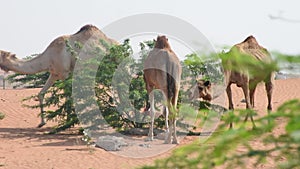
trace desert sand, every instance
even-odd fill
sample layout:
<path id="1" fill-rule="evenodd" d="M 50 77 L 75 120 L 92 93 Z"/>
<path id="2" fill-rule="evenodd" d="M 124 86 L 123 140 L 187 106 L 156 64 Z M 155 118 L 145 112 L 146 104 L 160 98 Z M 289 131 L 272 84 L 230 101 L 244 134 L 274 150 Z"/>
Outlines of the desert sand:
<path id="1" fill-rule="evenodd" d="M 56 124 L 55 122 L 48 122 L 46 126 L 42 128 L 36 128 L 41 119 L 38 117 L 39 109 L 30 109 L 22 106 L 21 100 L 36 93 L 41 89 L 0 89 L 0 111 L 5 114 L 5 118 L 0 121 L 0 168 L 3 169 L 38 169 L 42 168 L 49 169 L 80 169 L 99 168 L 120 169 L 135 168 L 147 164 L 152 164 L 156 159 L 160 159 L 166 157 L 171 154 L 171 150 L 151 157 L 143 158 L 133 158 L 117 155 L 99 148 L 89 147 L 82 141 L 82 136 L 76 134 L 76 129 L 71 129 L 63 133 L 50 135 L 44 133 L 50 131 L 52 126 Z M 283 80 L 276 80 L 272 103 L 274 111 L 286 101 L 297 98 L 300 99 L 300 79 L 287 79 Z M 256 105 L 254 109 L 258 111 L 259 116 L 266 114 L 267 99 L 263 84 L 260 84 L 257 89 L 255 100 Z M 235 108 L 244 108 L 246 103 L 240 102 L 243 98 L 242 90 L 233 85 L 233 94 Z M 197 138 L 197 136 L 187 136 L 181 142 L 179 146 L 186 144 Z M 271 160 L 264 164 L 260 165 L 259 168 L 273 168 L 276 164 Z M 274 134 L 282 132 L 284 129 L 282 125 L 279 125 L 273 132 Z M 258 146 L 265 146 L 258 142 L 252 142 Z M 224 106 L 227 107 L 227 98 L 225 97 Z M 278 123 L 284 123 L 278 118 Z M 32 100 L 33 104 L 36 101 Z"/>

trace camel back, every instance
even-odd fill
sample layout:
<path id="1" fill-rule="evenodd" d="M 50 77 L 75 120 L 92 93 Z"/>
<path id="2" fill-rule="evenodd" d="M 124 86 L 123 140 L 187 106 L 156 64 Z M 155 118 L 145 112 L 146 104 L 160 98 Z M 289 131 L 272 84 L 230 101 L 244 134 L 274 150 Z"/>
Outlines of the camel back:
<path id="1" fill-rule="evenodd" d="M 241 53 L 249 54 L 247 55 L 251 56 L 260 61 L 264 61 L 267 62 L 271 61 L 269 52 L 263 47 L 259 45 L 255 38 L 251 35 L 252 36 L 247 37 L 244 41 L 240 43 L 235 45 L 233 48 L 237 48 Z"/>
<path id="2" fill-rule="evenodd" d="M 229 52 L 221 55 L 222 59 L 222 63 L 225 71 L 226 70 L 227 70 L 246 75 L 250 77 L 250 79 L 254 79 L 261 80 L 272 77 L 271 76 L 274 68 L 270 54 L 266 49 L 258 44 L 256 40 L 253 36 L 249 36 L 242 42 L 235 45 L 231 48 Z"/>

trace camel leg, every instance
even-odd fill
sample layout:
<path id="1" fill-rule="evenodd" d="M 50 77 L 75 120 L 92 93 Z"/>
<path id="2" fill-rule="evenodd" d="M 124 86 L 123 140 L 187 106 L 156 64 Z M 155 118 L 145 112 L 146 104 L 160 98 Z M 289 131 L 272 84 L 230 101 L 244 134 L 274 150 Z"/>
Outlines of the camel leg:
<path id="1" fill-rule="evenodd" d="M 272 98 L 273 88 L 273 84 L 270 80 L 269 82 L 265 82 L 265 84 L 268 100 L 268 108 L 267 106 L 268 110 L 272 110 Z"/>
<path id="2" fill-rule="evenodd" d="M 250 91 L 250 103 L 253 109 L 254 105 L 254 98 L 255 92 L 257 85 L 258 84 L 253 84 L 253 86 L 251 86 Z"/>
<path id="3" fill-rule="evenodd" d="M 166 130 L 165 133 L 165 139 L 164 143 L 166 144 L 170 144 L 171 142 L 171 137 L 172 127 L 170 123 L 169 125 L 169 116 L 171 109 L 170 110 L 170 105 L 168 97 L 168 89 L 161 89 L 163 94 L 164 100 L 168 101 L 167 102 L 165 106 L 164 105 L 165 125 Z M 171 128 L 171 132 L 170 130 Z"/>
<path id="4" fill-rule="evenodd" d="M 166 128 L 165 135 L 165 142 L 163 143 L 167 144 L 171 143 L 171 135 L 169 129 L 169 109 L 166 105 L 165 110 L 165 124 Z"/>
<path id="5" fill-rule="evenodd" d="M 226 90 L 227 95 L 229 103 L 229 110 L 233 110 L 234 108 L 232 98 L 231 84 L 228 84 Z M 233 126 L 232 122 L 230 122 L 229 127 L 230 128 L 234 127 Z"/>
<path id="6" fill-rule="evenodd" d="M 255 85 L 254 83 L 252 87 L 251 85 L 250 92 L 250 103 L 253 109 L 254 107 L 254 99 L 255 91 L 257 86 L 257 82 Z M 250 119 L 251 120 L 253 127 L 253 129 L 257 127 L 256 126 L 254 122 L 253 116 L 251 114 Z M 248 114 L 247 114 L 245 120 L 245 121 L 248 119 L 246 119 L 248 116 Z"/>
<path id="7" fill-rule="evenodd" d="M 268 108 L 267 106 L 268 112 L 267 110 L 268 114 L 269 115 L 272 110 L 272 98 L 273 88 L 273 84 L 272 80 L 269 81 L 265 82 L 266 92 L 267 92 L 268 104 Z M 268 124 L 270 124 L 270 120 L 268 118 Z"/>
<path id="8" fill-rule="evenodd" d="M 252 107 L 250 103 L 249 88 L 249 84 L 247 83 L 243 85 L 242 88 L 246 102 L 246 107 L 247 109 L 251 109 Z"/>
<path id="9" fill-rule="evenodd" d="M 151 91 L 149 95 L 150 103 L 150 111 L 151 121 L 148 135 L 148 139 L 146 140 L 150 141 L 153 141 L 153 130 L 154 122 L 155 114 L 154 99 L 154 93 L 152 92 Z"/>
<path id="10" fill-rule="evenodd" d="M 232 110 L 234 109 L 232 98 L 231 84 L 228 84 L 227 89 L 226 87 L 226 92 L 228 97 L 229 105 L 229 109 Z"/>
<path id="11" fill-rule="evenodd" d="M 177 138 L 176 125 L 176 119 L 174 119 L 171 121 L 173 128 L 172 129 L 173 139 L 172 143 L 175 144 L 179 144 L 179 142 Z"/>
<path id="12" fill-rule="evenodd" d="M 242 86 L 242 87 L 246 102 L 246 109 L 252 109 L 252 107 L 250 103 L 249 90 L 249 83 L 247 83 Z M 249 114 L 247 113 L 244 121 L 246 122 L 248 119 Z M 250 116 L 251 120 L 253 119 L 252 117 L 252 113 Z"/>
<path id="13" fill-rule="evenodd" d="M 253 129 L 257 128 L 256 127 L 252 114 L 250 115 L 250 119 L 252 123 Z M 252 112 L 251 111 L 251 113 L 252 113 Z"/>
<path id="14" fill-rule="evenodd" d="M 174 121 L 173 117 L 171 118 L 170 119 L 170 134 L 169 135 L 170 139 L 166 141 L 168 141 L 168 144 L 170 144 L 172 140 L 171 139 L 172 135 L 174 138 L 174 130 L 173 119 Z M 173 139 L 173 143 L 175 141 L 177 141 Z"/>
<path id="15" fill-rule="evenodd" d="M 176 125 L 177 111 L 176 113 L 177 109 L 177 105 L 179 92 L 180 86 L 178 85 L 176 85 L 174 97 L 172 97 L 172 106 L 174 106 L 172 110 L 172 111 L 176 111 L 174 112 L 172 112 L 171 123 L 173 127 L 171 130 L 172 136 L 173 136 L 173 140 L 172 143 L 175 144 L 179 144 L 179 140 L 177 138 Z"/>
<path id="16" fill-rule="evenodd" d="M 57 80 L 51 73 L 49 77 L 46 82 L 46 83 L 40 92 L 39 91 L 38 98 L 40 103 L 41 117 L 41 122 L 38 126 L 38 128 L 39 128 L 45 125 L 46 124 L 45 121 L 44 116 L 45 116 L 43 108 L 43 104 L 44 96 L 47 91 L 54 83 Z"/>

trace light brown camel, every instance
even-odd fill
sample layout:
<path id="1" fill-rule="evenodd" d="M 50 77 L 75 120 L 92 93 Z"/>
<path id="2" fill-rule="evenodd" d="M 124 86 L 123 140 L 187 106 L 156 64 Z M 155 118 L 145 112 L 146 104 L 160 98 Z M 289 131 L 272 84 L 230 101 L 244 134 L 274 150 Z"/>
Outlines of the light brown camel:
<path id="1" fill-rule="evenodd" d="M 99 44 L 100 38 L 109 44 L 117 43 L 116 42 L 108 38 L 96 27 L 92 25 L 84 25 L 77 33 L 70 35 L 60 36 L 50 43 L 50 44 L 43 53 L 40 54 L 36 57 L 30 60 L 24 61 L 25 60 L 20 60 L 13 54 L 0 50 L 0 68 L 6 71 L 12 71 L 24 74 L 34 74 L 40 72 L 47 71 L 51 73 L 46 83 L 39 93 L 38 96 L 40 104 L 41 116 L 41 122 L 38 127 L 45 125 L 43 105 L 44 96 L 47 90 L 53 85 L 55 81 L 60 80 L 66 79 L 73 70 L 76 60 L 76 55 L 70 51 L 70 46 L 78 53 L 80 52 L 80 48 L 75 46 L 79 44 L 84 45 L 86 42 L 91 43 Z M 101 49 L 106 49 L 102 45 Z"/>
<path id="2" fill-rule="evenodd" d="M 169 45 L 168 40 L 166 36 L 158 36 L 155 42 L 155 47 L 149 54 L 144 63 L 144 80 L 146 84 L 147 93 L 148 93 L 150 101 L 150 108 L 151 120 L 149 132 L 148 136 L 149 140 L 153 140 L 153 127 L 155 114 L 154 101 L 154 95 L 153 90 L 157 89 L 161 90 L 167 100 L 166 105 L 165 116 L 166 134 L 165 143 L 171 143 L 178 144 L 179 142 L 177 138 L 176 131 L 176 125 L 177 103 L 180 86 L 180 82 L 182 69 L 178 58 Z M 168 130 L 170 126 L 170 131 Z M 173 137 L 173 142 L 172 139 L 172 135 Z"/>
<path id="3" fill-rule="evenodd" d="M 223 68 L 224 66 L 225 79 L 227 86 L 226 90 L 229 102 L 229 109 L 234 109 L 232 98 L 231 84 L 235 84 L 243 89 L 244 94 L 246 102 L 246 108 L 251 110 L 254 106 L 254 96 L 256 87 L 259 82 L 265 82 L 265 86 L 267 94 L 268 102 L 268 110 L 272 110 L 272 96 L 274 76 L 274 72 L 268 66 L 272 61 L 269 52 L 264 48 L 258 44 L 256 40 L 253 36 L 249 36 L 242 42 L 235 45 L 231 48 L 229 52 L 222 56 L 222 60 Z M 250 114 L 251 121 L 253 122 L 253 118 Z M 248 116 L 247 114 L 245 121 L 247 120 Z M 229 126 L 232 127 L 232 122 Z"/>
<path id="4" fill-rule="evenodd" d="M 210 81 L 205 80 L 201 79 L 197 79 L 196 82 L 196 83 L 191 89 L 189 93 L 189 99 L 192 100 L 196 99 L 201 98 L 206 101 L 210 102 L 212 100 L 211 89 L 211 85 Z"/>

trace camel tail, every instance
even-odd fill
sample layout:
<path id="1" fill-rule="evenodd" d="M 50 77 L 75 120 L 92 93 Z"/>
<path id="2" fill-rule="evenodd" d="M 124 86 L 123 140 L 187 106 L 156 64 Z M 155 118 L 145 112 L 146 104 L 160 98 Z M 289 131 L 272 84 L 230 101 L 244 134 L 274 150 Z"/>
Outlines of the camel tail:
<path id="1" fill-rule="evenodd" d="M 175 80 L 170 73 L 167 72 L 167 85 L 168 97 L 167 95 L 168 100 L 172 102 L 172 104 L 176 104 L 171 101 L 175 99 L 171 99 L 176 96 L 174 96 L 175 94 L 176 86 L 175 82 L 176 84 Z M 170 70 L 168 67 L 167 70 Z"/>

